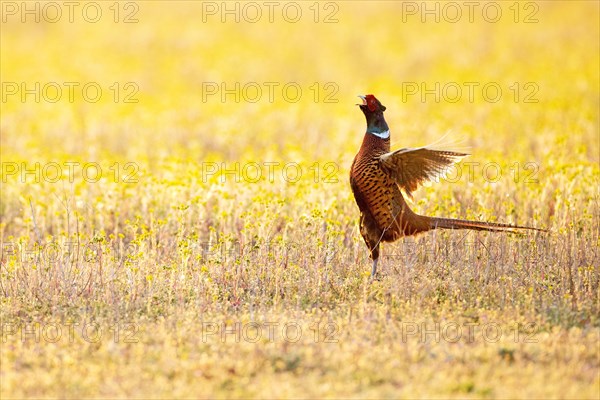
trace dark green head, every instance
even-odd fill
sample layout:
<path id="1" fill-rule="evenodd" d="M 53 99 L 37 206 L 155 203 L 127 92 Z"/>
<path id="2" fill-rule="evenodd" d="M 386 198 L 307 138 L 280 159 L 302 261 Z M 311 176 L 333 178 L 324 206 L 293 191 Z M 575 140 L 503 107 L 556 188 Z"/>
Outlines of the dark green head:
<path id="1" fill-rule="evenodd" d="M 383 113 L 386 109 L 386 107 L 382 105 L 380 101 L 376 99 L 374 95 L 369 94 L 365 96 L 358 96 L 363 100 L 363 104 L 358 104 L 366 118 L 367 124 L 367 132 L 384 139 L 389 137 L 389 128 L 384 118 Z"/>

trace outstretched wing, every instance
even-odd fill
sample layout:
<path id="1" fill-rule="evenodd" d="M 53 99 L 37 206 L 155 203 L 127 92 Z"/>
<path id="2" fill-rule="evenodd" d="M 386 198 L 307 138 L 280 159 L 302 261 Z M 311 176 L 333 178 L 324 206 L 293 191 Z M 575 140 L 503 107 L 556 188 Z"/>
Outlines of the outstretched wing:
<path id="1" fill-rule="evenodd" d="M 379 163 L 382 170 L 391 177 L 408 196 L 412 198 L 412 193 L 421 185 L 427 181 L 435 181 L 445 175 L 453 164 L 459 161 L 470 154 L 440 150 L 435 150 L 424 147 L 420 148 L 406 148 L 383 154 L 379 158 Z"/>

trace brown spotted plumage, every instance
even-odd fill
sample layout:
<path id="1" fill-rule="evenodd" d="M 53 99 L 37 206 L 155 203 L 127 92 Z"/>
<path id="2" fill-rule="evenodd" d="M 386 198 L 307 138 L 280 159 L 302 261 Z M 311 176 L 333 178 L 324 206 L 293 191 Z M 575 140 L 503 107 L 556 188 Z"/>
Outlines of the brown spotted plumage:
<path id="1" fill-rule="evenodd" d="M 437 228 L 516 232 L 521 229 L 541 229 L 504 224 L 432 217 L 415 214 L 408 206 L 402 194 L 401 190 L 409 196 L 424 182 L 434 180 L 442 176 L 456 162 L 469 154 L 424 148 L 406 148 L 390 152 L 390 141 L 389 128 L 382 114 L 386 108 L 373 95 L 361 96 L 363 103 L 359 105 L 367 120 L 367 130 L 360 149 L 353 162 L 350 173 L 350 184 L 360 212 L 360 232 L 370 251 L 373 262 L 372 275 L 375 275 L 381 242 L 393 242 L 404 236 L 409 236 Z"/>

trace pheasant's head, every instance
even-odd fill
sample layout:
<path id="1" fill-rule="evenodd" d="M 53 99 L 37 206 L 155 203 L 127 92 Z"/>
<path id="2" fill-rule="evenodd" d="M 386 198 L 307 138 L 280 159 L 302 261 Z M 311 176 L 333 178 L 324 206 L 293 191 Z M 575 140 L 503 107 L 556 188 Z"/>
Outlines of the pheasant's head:
<path id="1" fill-rule="evenodd" d="M 359 95 L 363 102 L 362 104 L 359 104 L 359 106 L 365 115 L 368 113 L 374 113 L 386 111 L 386 107 L 382 105 L 380 101 L 373 96 L 375 95 L 369 94 L 365 96 Z"/>
<path id="2" fill-rule="evenodd" d="M 389 128 L 384 118 L 383 113 L 386 109 L 374 95 L 370 94 L 364 96 L 358 96 L 362 99 L 363 103 L 358 105 L 365 116 L 367 123 L 367 132 L 371 133 L 381 138 L 389 138 Z"/>

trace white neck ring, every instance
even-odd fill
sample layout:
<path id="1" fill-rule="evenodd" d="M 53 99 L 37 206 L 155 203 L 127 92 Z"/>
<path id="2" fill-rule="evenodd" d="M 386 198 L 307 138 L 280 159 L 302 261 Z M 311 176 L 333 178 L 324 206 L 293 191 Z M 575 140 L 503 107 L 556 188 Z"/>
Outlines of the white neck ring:
<path id="1" fill-rule="evenodd" d="M 374 135 L 382 139 L 387 139 L 390 137 L 390 133 L 389 129 L 385 131 L 380 133 L 373 132 L 369 132 L 369 133 Z"/>

